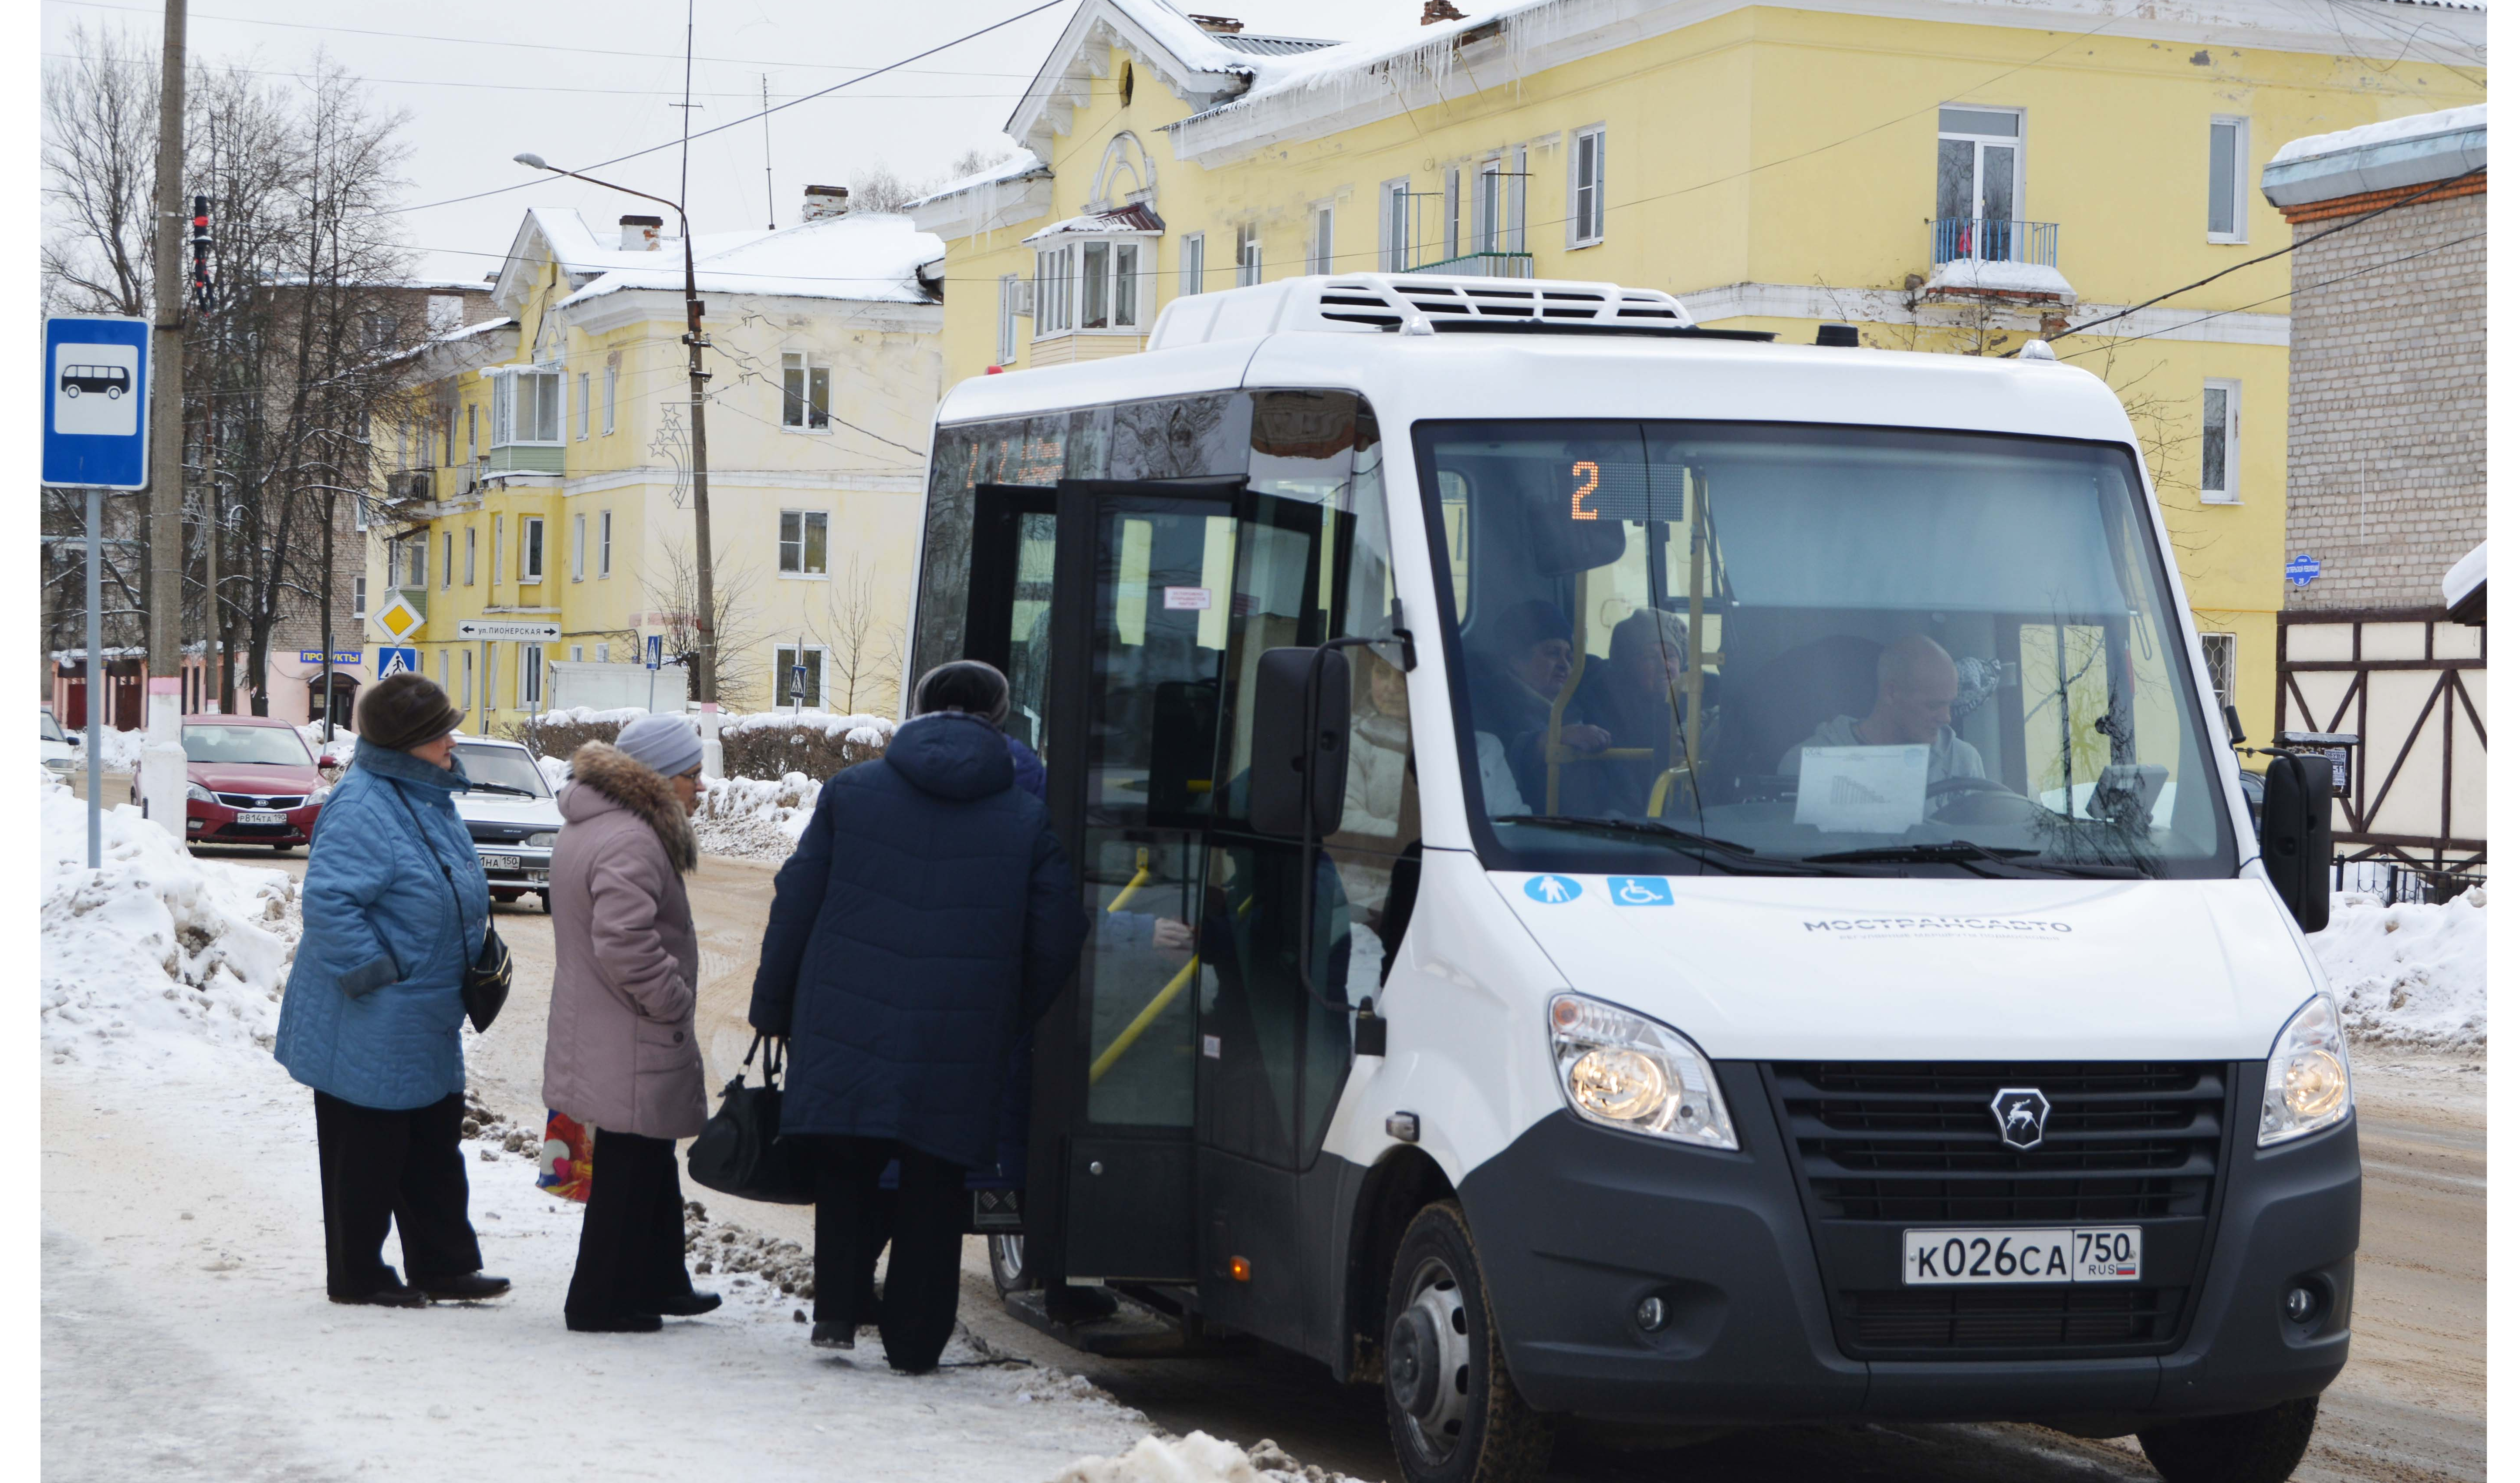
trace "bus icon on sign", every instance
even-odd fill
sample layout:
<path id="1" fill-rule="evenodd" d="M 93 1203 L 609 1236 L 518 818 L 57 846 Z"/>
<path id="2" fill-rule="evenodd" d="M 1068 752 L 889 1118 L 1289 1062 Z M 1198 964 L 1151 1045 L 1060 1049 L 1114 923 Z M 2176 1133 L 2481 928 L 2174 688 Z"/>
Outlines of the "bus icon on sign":
<path id="1" fill-rule="evenodd" d="M 60 385 L 65 394 L 74 398 L 86 393 L 101 393 L 110 399 L 117 399 L 129 389 L 130 379 L 128 370 L 119 366 L 74 364 L 63 367 Z"/>

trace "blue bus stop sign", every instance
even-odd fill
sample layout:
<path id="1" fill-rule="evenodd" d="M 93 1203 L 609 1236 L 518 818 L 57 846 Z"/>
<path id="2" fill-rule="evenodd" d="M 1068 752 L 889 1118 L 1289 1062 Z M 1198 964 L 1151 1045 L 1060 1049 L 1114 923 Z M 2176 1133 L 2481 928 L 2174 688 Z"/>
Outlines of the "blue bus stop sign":
<path id="1" fill-rule="evenodd" d="M 41 369 L 42 441 L 41 480 L 50 485 L 136 490 L 147 486 L 149 466 L 150 326 L 142 319 L 111 316 L 64 317 L 46 319 Z"/>

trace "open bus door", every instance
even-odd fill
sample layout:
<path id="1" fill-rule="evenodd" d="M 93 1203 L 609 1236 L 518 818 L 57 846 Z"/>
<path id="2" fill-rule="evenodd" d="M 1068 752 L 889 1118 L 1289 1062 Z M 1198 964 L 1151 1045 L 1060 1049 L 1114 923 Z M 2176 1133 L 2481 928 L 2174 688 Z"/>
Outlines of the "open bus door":
<path id="1" fill-rule="evenodd" d="M 1339 586 L 1322 571 L 1327 527 L 1321 507 L 1246 491 L 1240 478 L 1135 482 L 1075 479 L 1048 488 L 983 484 L 976 489 L 964 654 L 1001 666 L 1013 692 L 1007 730 L 1040 748 L 1049 774 L 1049 802 L 1094 925 L 1072 991 L 1062 994 L 1036 1029 L 1020 1262 L 1028 1281 L 1205 1288 L 1200 1191 L 1216 1183 L 1213 1154 L 1287 1166 L 1302 1139 L 1292 1096 L 1303 1013 L 1289 1005 L 1256 1008 L 1248 980 L 1255 936 L 1282 937 L 1292 912 L 1267 909 L 1290 847 L 1263 844 L 1219 812 L 1248 755 L 1219 723 L 1242 694 L 1263 647 L 1318 641 L 1336 620 L 1313 599 Z"/>

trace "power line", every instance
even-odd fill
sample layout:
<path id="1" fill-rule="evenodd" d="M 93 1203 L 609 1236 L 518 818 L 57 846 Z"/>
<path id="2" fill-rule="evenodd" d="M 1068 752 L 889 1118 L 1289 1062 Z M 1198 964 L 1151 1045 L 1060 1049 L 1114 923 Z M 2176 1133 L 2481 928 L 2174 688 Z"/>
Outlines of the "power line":
<path id="1" fill-rule="evenodd" d="M 2232 308 L 2208 312 L 2183 323 L 2139 335 L 2111 339 L 2105 344 L 2092 346 L 2058 357 L 2062 360 L 2107 351 L 2144 339 L 2191 328 L 2215 318 L 2247 311 L 2306 292 L 2299 288 L 2286 290 L 2259 300 Z M 2481 239 L 2486 233 L 2475 233 L 2378 263 L 2369 264 L 2306 287 L 2312 290 L 2322 288 Z"/>
<path id="2" fill-rule="evenodd" d="M 232 16 L 212 16 L 192 12 L 189 19 L 384 38 L 563 53 L 572 57 L 607 56 L 650 60 L 681 60 L 683 55 L 397 31 Z M 817 69 L 871 70 L 860 64 L 815 64 L 785 59 L 774 61 L 701 56 L 695 60 L 753 67 L 772 66 Z M 49 3 L 138 14 L 155 18 L 160 13 L 157 7 L 111 4 L 101 0 L 49 0 Z M 935 69 L 921 74 L 947 76 L 996 76 L 1029 80 L 1033 73 L 998 72 Z"/>
<path id="3" fill-rule="evenodd" d="M 533 83 L 508 83 L 454 79 L 428 79 L 352 75 L 359 83 L 388 86 L 421 86 L 556 94 L 649 97 L 679 97 L 678 89 L 577 87 Z M 1018 90 L 951 93 L 923 92 L 855 95 L 865 99 L 901 100 L 954 100 L 1017 98 L 1024 94 Z M 306 82 L 314 80 L 317 74 L 282 69 L 249 67 L 234 64 L 209 64 L 219 70 Z M 745 91 L 695 91 L 694 98 L 754 98 L 756 93 Z M 43 53 L 45 60 L 87 63 L 107 60 L 65 53 Z M 119 58 L 121 65 L 155 70 L 154 61 Z M 788 101 L 800 101 L 811 95 L 799 94 Z M 1110 90 L 1098 90 L 1098 95 L 1108 95 Z"/>
<path id="4" fill-rule="evenodd" d="M 1065 4 L 1069 0 L 1045 0 L 1040 4 L 893 63 L 815 92 L 689 135 L 686 139 L 655 145 L 582 166 L 580 171 L 591 171 L 653 154 L 743 124 L 753 122 L 781 111 L 835 93 L 885 72 L 901 69 L 912 64 Z M 378 215 L 398 215 L 506 194 L 544 182 L 538 177 L 518 184 L 374 213 Z"/>

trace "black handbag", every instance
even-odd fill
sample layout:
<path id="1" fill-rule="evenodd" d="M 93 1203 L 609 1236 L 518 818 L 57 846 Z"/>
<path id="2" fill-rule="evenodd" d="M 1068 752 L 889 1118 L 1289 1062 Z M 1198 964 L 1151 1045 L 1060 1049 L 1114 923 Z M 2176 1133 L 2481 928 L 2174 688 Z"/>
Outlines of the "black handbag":
<path id="1" fill-rule="evenodd" d="M 780 1136 L 781 1092 L 777 1084 L 782 1065 L 781 1042 L 758 1034 L 736 1076 L 725 1086 L 720 1106 L 692 1144 L 686 1159 L 692 1180 L 718 1192 L 762 1202 L 806 1204 L 814 1201 L 813 1182 L 802 1149 Z M 769 1046 L 764 1061 L 764 1084 L 758 1087 L 746 1086 L 745 1073 L 767 1039 Z"/>
<path id="2" fill-rule="evenodd" d="M 476 1033 L 485 1032 L 503 1008 L 512 987 L 513 964 L 510 952 L 492 922 L 485 922 L 485 935 L 472 961 L 467 966 L 461 986 L 461 1002 Z M 412 819 L 424 849 L 436 862 L 460 912 L 461 898 L 453 883 L 451 872 L 433 846 L 407 796 L 396 786 L 394 793 Z"/>

